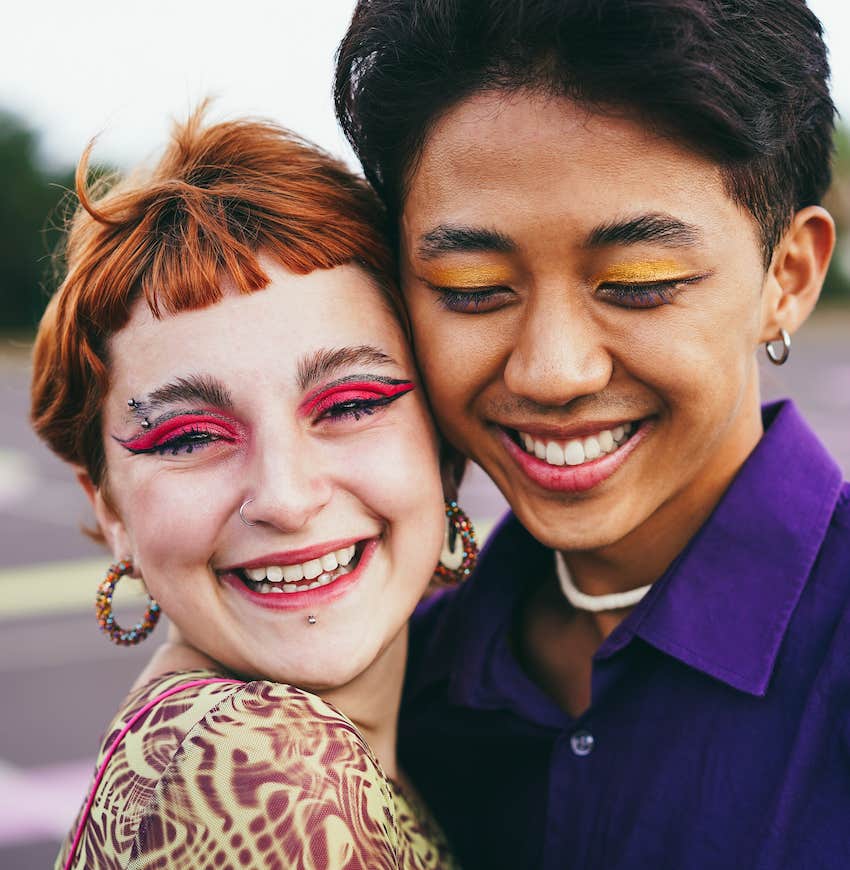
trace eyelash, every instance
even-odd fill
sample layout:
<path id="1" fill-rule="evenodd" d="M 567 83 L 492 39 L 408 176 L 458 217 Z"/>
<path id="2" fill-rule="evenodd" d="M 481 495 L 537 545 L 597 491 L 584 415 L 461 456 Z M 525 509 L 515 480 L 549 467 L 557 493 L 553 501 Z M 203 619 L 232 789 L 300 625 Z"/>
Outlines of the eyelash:
<path id="1" fill-rule="evenodd" d="M 347 420 L 359 421 L 363 416 L 370 416 L 408 393 L 408 390 L 391 395 L 369 399 L 361 397 L 356 398 L 352 397 L 341 401 L 334 401 L 323 406 L 320 404 L 314 412 L 316 414 L 315 419 L 318 423 L 324 420 L 335 422 Z"/>
<path id="2" fill-rule="evenodd" d="M 626 308 L 643 309 L 655 308 L 672 302 L 676 294 L 682 287 L 699 280 L 705 276 L 696 276 L 669 281 L 646 283 L 601 285 L 599 291 L 601 298 Z M 506 288 L 497 287 L 477 289 L 473 291 L 465 291 L 444 287 L 433 287 L 438 294 L 438 303 L 447 310 L 465 313 L 479 313 L 481 308 L 500 294 L 511 292 Z"/>
<path id="3" fill-rule="evenodd" d="M 236 440 L 236 436 L 212 422 L 208 424 L 202 421 L 195 423 L 189 423 L 169 429 L 165 423 L 165 432 L 158 438 L 156 430 L 141 436 L 128 442 L 120 442 L 133 455 L 157 455 L 162 456 L 169 452 L 174 456 L 193 453 L 219 441 L 231 443 Z M 132 446 L 147 442 L 149 446 Z"/>

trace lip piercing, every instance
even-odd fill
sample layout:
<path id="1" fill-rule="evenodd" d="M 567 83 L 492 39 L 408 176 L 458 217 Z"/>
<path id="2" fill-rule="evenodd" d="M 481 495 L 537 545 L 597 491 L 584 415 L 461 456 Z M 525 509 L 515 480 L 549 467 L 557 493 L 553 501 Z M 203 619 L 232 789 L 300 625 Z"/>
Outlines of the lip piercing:
<path id="1" fill-rule="evenodd" d="M 307 621 L 309 625 L 313 625 L 317 623 L 317 618 L 313 615 L 311 614 L 307 617 Z"/>
<path id="2" fill-rule="evenodd" d="M 255 500 L 253 498 L 249 498 L 241 505 L 238 512 L 241 520 L 246 526 L 253 526 L 257 525 L 257 521 L 250 521 L 245 518 L 244 510 L 248 504 Z"/>

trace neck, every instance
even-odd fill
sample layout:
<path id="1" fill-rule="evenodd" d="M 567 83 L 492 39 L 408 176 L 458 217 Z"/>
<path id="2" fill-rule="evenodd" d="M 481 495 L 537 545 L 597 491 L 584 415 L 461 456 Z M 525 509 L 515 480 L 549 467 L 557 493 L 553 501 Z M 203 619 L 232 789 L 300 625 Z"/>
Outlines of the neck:
<path id="1" fill-rule="evenodd" d="M 399 774 L 396 754 L 398 717 L 407 657 L 408 629 L 406 625 L 389 645 L 367 669 L 346 685 L 327 691 L 316 691 L 322 698 L 336 707 L 352 720 L 378 759 L 384 772 L 391 778 L 397 779 Z"/>

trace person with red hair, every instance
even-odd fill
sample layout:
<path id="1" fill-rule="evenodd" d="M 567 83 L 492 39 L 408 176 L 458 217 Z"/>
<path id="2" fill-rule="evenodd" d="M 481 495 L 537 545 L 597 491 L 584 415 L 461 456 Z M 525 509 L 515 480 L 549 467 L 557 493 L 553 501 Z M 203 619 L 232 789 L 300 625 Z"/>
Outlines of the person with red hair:
<path id="1" fill-rule="evenodd" d="M 454 867 L 446 843 L 396 764 L 395 741 L 410 614 L 432 580 L 444 540 L 454 542 L 437 571 L 442 578 L 467 574 L 474 555 L 474 540 L 450 493 L 445 504 L 440 465 L 440 447 L 414 367 L 379 204 L 367 185 L 326 154 L 273 124 L 250 120 L 205 125 L 201 110 L 177 130 L 159 162 L 104 191 L 87 187 L 85 156 L 76 176 L 81 204 L 67 236 L 67 276 L 48 305 L 35 344 L 31 418 L 42 439 L 74 468 L 93 505 L 100 535 L 116 558 L 96 596 L 99 625 L 118 645 L 138 643 L 166 612 L 173 632 L 166 657 L 153 661 L 106 730 L 92 787 L 56 867 L 231 866 L 385 868 Z M 121 628 L 111 609 L 113 587 L 125 574 L 143 578 L 151 600 L 144 618 L 133 627 Z"/>

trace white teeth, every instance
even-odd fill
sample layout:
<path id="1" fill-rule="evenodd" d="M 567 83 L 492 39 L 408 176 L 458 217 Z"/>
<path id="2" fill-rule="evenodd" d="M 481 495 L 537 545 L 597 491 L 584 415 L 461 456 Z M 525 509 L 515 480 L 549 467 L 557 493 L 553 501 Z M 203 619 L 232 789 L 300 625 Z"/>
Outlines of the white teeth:
<path id="1" fill-rule="evenodd" d="M 295 564 L 297 565 L 283 566 L 283 578 L 286 584 L 293 584 L 303 579 L 303 572 L 301 564 Z"/>
<path id="2" fill-rule="evenodd" d="M 348 565 L 354 556 L 356 549 L 354 544 L 348 547 L 337 551 L 334 554 L 339 565 L 344 566 Z"/>
<path id="3" fill-rule="evenodd" d="M 563 465 L 565 458 L 564 451 L 560 444 L 553 442 L 548 442 L 545 456 L 546 462 L 553 465 Z"/>
<path id="4" fill-rule="evenodd" d="M 350 565 L 356 553 L 356 544 L 301 564 L 245 569 L 245 576 L 255 584 L 251 587 L 256 591 L 262 593 L 292 593 L 327 585 L 352 570 Z M 314 582 L 298 584 L 304 579 Z"/>
<path id="5" fill-rule="evenodd" d="M 554 466 L 566 465 L 571 466 L 580 465 L 615 451 L 636 428 L 634 423 L 625 423 L 610 430 L 602 430 L 594 435 L 581 439 L 575 439 L 567 442 L 551 441 L 541 441 L 524 432 L 518 432 L 519 438 L 526 451 Z"/>
<path id="6" fill-rule="evenodd" d="M 322 572 L 322 565 L 320 559 L 313 559 L 303 564 L 304 579 L 312 580 L 319 576 Z"/>
<path id="7" fill-rule="evenodd" d="M 596 437 L 591 436 L 591 437 L 586 438 L 583 445 L 585 458 L 587 460 L 592 460 L 598 458 L 602 452 L 599 442 Z"/>
<path id="8" fill-rule="evenodd" d="M 577 440 L 573 440 L 567 443 L 564 451 L 566 464 L 572 466 L 582 464 L 585 460 L 585 454 L 582 442 Z"/>
<path id="9" fill-rule="evenodd" d="M 597 437 L 598 442 L 601 450 L 605 453 L 612 451 L 615 445 L 614 439 L 610 430 L 602 430 Z"/>

